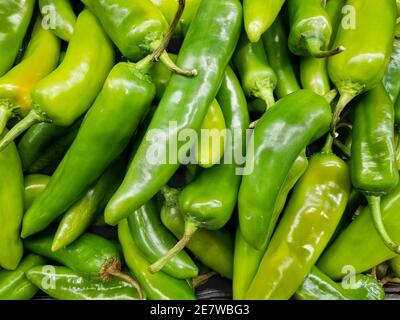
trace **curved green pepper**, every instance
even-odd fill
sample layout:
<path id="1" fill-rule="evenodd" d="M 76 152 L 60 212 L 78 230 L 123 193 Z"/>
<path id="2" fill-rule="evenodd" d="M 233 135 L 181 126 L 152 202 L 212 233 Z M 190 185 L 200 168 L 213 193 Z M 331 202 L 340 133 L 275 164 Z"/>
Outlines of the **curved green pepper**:
<path id="1" fill-rule="evenodd" d="M 32 32 L 31 39 L 21 62 L 0 78 L 0 134 L 12 116 L 25 116 L 31 111 L 32 103 L 31 93 L 36 84 L 54 70 L 58 64 L 60 51 L 60 42 L 50 31 L 44 30 L 41 26 L 41 22 L 38 18 Z"/>
<path id="2" fill-rule="evenodd" d="M 251 42 L 257 42 L 265 31 L 270 28 L 270 27 L 276 19 L 282 7 L 286 0 L 271 0 L 267 1 L 263 0 L 243 0 L 244 22 L 245 29 L 248 36 Z"/>
<path id="3" fill-rule="evenodd" d="M 290 31 L 288 44 L 289 48 L 294 54 L 302 56 L 312 56 L 316 58 L 323 58 L 337 54 L 344 50 L 344 48 L 340 46 L 332 50 L 327 51 L 331 42 L 332 26 L 329 16 L 322 4 L 321 0 L 288 0 L 288 12 L 290 23 Z"/>
<path id="4" fill-rule="evenodd" d="M 77 272 L 86 278 L 100 280 L 104 282 L 110 281 L 114 276 L 127 282 L 138 291 L 140 297 L 142 296 L 140 287 L 133 279 L 121 271 L 121 260 L 120 251 L 117 244 L 111 241 L 97 235 L 86 233 L 70 245 L 55 252 L 51 250 L 53 239 L 52 233 L 46 233 L 39 236 L 31 237 L 24 241 L 24 247 L 32 252 L 56 261 Z"/>
<path id="5" fill-rule="evenodd" d="M 154 203 L 150 201 L 128 217 L 128 221 L 133 239 L 143 254 L 150 263 L 154 263 L 156 261 L 169 251 L 175 244 L 176 240 L 162 224 L 158 212 Z M 198 268 L 188 255 L 183 251 L 182 251 L 168 262 L 163 268 L 162 271 L 178 279 L 186 279 L 196 277 L 198 274 Z"/>
<path id="6" fill-rule="evenodd" d="M 340 23 L 342 22 L 343 16 L 342 11 L 345 4 L 346 0 L 329 0 L 327 1 L 326 2 L 325 9 L 328 14 L 329 17 L 332 25 L 332 35 L 330 41 L 329 47 L 331 48 L 334 43 Z"/>
<path id="7" fill-rule="evenodd" d="M 232 55 L 239 36 L 241 23 L 241 6 L 238 0 L 215 1 L 211 0 L 206 0 L 201 2 L 198 12 L 193 21 L 186 36 L 177 61 L 180 66 L 198 69 L 198 76 L 191 78 L 187 78 L 174 74 L 149 126 L 148 130 L 133 159 L 123 183 L 106 207 L 105 218 L 107 223 L 114 225 L 147 202 L 166 184 L 180 166 L 179 161 L 175 160 L 176 152 L 169 153 L 169 145 L 176 142 L 176 146 L 180 153 L 184 153 L 192 147 L 183 141 L 178 141 L 177 136 L 183 130 L 191 129 L 198 132 L 222 81 L 225 69 Z M 160 144 L 157 152 L 164 156 L 166 161 L 148 161 L 148 152 L 154 148 L 155 132 L 165 135 L 164 143 Z M 172 120 L 175 124 L 173 130 L 169 130 Z M 208 32 L 204 33 L 207 28 Z"/>
<path id="8" fill-rule="evenodd" d="M 48 121 L 61 126 L 69 126 L 88 110 L 98 94 L 104 82 L 114 63 L 114 49 L 98 21 L 88 10 L 84 10 L 78 17 L 73 36 L 70 42 L 64 59 L 57 69 L 37 83 L 32 92 L 33 109 L 24 119 L 14 126 L 7 136 L 0 141 L 0 151 L 10 142 L 35 123 Z"/>
<path id="9" fill-rule="evenodd" d="M 393 103 L 396 102 L 400 92 L 400 39 L 395 38 L 393 42 L 393 48 L 388 67 L 383 79 L 383 84 L 385 88 L 388 93 L 390 98 Z"/>
<path id="10" fill-rule="evenodd" d="M 335 40 L 334 47 L 341 45 L 345 47 L 345 51 L 338 55 L 333 56 L 328 59 L 328 71 L 331 79 L 338 89 L 341 96 L 335 110 L 331 128 L 331 133 L 336 136 L 336 126 L 339 120 L 340 115 L 348 103 L 358 95 L 373 88 L 381 82 L 387 67 L 390 57 L 395 29 L 396 13 L 395 1 L 390 0 L 372 1 L 347 0 L 346 5 L 351 9 L 349 15 L 345 17 L 339 27 L 337 35 Z"/>
<path id="11" fill-rule="evenodd" d="M 269 30 L 262 37 L 268 60 L 272 68 L 276 73 L 278 80 L 276 90 L 276 95 L 281 98 L 300 89 L 299 83 L 298 83 L 291 59 L 291 54 L 287 46 L 288 39 L 286 34 L 284 25 L 281 17 L 278 17 Z"/>
<path id="12" fill-rule="evenodd" d="M 42 175 L 34 174 L 35 175 L 31 175 L 25 176 L 25 181 L 24 202 L 24 206 L 25 210 L 26 210 L 30 207 L 33 202 L 44 190 L 49 182 L 51 177 L 46 175 Z"/>
<path id="13" fill-rule="evenodd" d="M 394 112 L 392 103 L 382 84 L 378 84 L 376 87 L 364 95 L 358 102 L 356 106 L 352 132 L 351 159 L 351 173 L 353 186 L 366 195 L 369 203 L 373 220 L 378 232 L 381 236 L 386 245 L 394 251 L 400 254 L 400 246 L 394 243 L 386 231 L 385 226 L 382 220 L 380 206 L 380 197 L 386 194 L 398 184 L 399 180 L 399 175 L 396 160 L 396 148 L 394 144 Z"/>
<path id="14" fill-rule="evenodd" d="M 236 233 L 234 263 L 233 292 L 233 296 L 235 300 L 242 300 L 256 273 L 262 258 L 265 250 L 257 250 L 247 243 L 241 234 L 239 227 Z M 289 193 L 307 169 L 308 165 L 308 160 L 304 152 L 302 152 L 295 161 L 290 170 L 285 180 L 283 187 L 279 194 L 274 214 L 274 217 L 279 217 L 285 205 Z"/>
<path id="15" fill-rule="evenodd" d="M 6 271 L 4 270 L 0 271 L 0 300 L 29 300 L 38 292 L 38 288 L 29 281 L 26 277 L 26 272 L 33 267 L 43 264 L 45 261 L 44 259 L 36 255 L 30 254 L 23 259 L 15 271 Z"/>
<path id="16" fill-rule="evenodd" d="M 35 285 L 50 296 L 59 300 L 138 300 L 138 293 L 127 283 L 119 279 L 113 279 L 108 282 L 103 282 L 98 280 L 88 279 L 68 268 L 59 266 L 45 265 L 40 265 L 32 268 L 26 273 L 26 277 Z"/>
<path id="17" fill-rule="evenodd" d="M 84 233 L 104 207 L 122 180 L 124 171 L 124 161 L 115 161 L 105 172 L 86 192 L 81 199 L 77 202 L 64 214 L 62 219 L 60 222 L 52 243 L 52 251 L 57 251 L 64 247 L 68 246 Z"/>
<path id="18" fill-rule="evenodd" d="M 300 77 L 302 86 L 304 89 L 308 89 L 322 96 L 326 95 L 331 89 L 329 77 L 327 71 L 327 59 L 319 59 L 312 57 L 302 57 L 300 65 Z"/>
<path id="19" fill-rule="evenodd" d="M 238 70 L 241 80 L 243 88 L 247 96 L 258 98 L 264 101 L 268 109 L 270 107 L 276 102 L 273 94 L 277 84 L 277 77 L 274 71 L 269 65 L 262 41 L 251 43 L 247 38 L 246 34 L 242 32 L 233 60 L 236 68 Z"/>
<path id="20" fill-rule="evenodd" d="M 337 238 L 324 253 L 318 262 L 317 266 L 330 277 L 334 279 L 340 279 L 350 271 L 356 273 L 362 273 L 390 259 L 396 257 L 396 253 L 389 249 L 382 240 L 377 231 L 371 218 L 368 205 L 361 212 L 353 222 L 345 229 L 341 232 Z M 382 198 L 382 218 L 389 234 L 398 242 L 400 241 L 400 220 L 398 215 L 400 208 L 400 184 L 398 184 L 394 190 Z"/>
<path id="21" fill-rule="evenodd" d="M 332 236 L 338 224 L 345 209 L 351 186 L 349 169 L 346 163 L 331 152 L 328 148 L 324 148 L 323 152 L 311 157 L 308 169 L 297 184 L 290 199 L 280 222 L 263 257 L 258 270 L 245 296 L 248 299 L 289 299 L 296 291 L 310 271 Z"/>
<path id="22" fill-rule="evenodd" d="M 238 205 L 240 228 L 243 236 L 250 245 L 260 250 L 266 247 L 277 220 L 274 214 L 277 198 L 290 169 L 300 152 L 309 144 L 323 135 L 326 131 L 331 119 L 331 109 L 327 101 L 322 97 L 308 90 L 300 90 L 281 99 L 267 112 L 259 120 L 254 131 L 254 138 L 248 148 L 246 167 L 253 168 L 250 174 L 243 177 L 240 188 Z M 260 183 L 260 177 L 267 177 L 268 183 Z"/>
<path id="23" fill-rule="evenodd" d="M 12 143 L 4 150 L 0 154 L 0 243 L 0 266 L 6 269 L 13 270 L 17 267 L 23 254 L 23 246 L 19 235 L 24 208 L 24 183 L 21 163 L 16 146 Z"/>
<path id="24" fill-rule="evenodd" d="M 20 155 L 23 168 L 24 171 L 27 171 L 30 166 L 39 158 L 50 144 L 55 140 L 63 136 L 69 132 L 69 128 L 57 126 L 49 123 L 40 123 L 31 127 L 24 135 L 21 139 L 18 144 L 18 150 Z"/>
<path id="25" fill-rule="evenodd" d="M 227 127 L 232 135 L 232 139 L 227 139 L 227 145 L 225 149 L 225 154 L 231 157 L 230 161 L 224 162 L 209 169 L 207 169 L 197 176 L 195 180 L 184 188 L 179 195 L 179 206 L 185 221 L 185 231 L 183 237 L 171 251 L 163 258 L 151 266 L 152 270 L 156 271 L 174 255 L 185 247 L 193 234 L 200 228 L 211 230 L 216 230 L 222 228 L 230 219 L 234 210 L 236 205 L 241 178 L 238 169 L 242 169 L 242 164 L 239 163 L 237 155 L 243 155 L 245 147 L 243 141 L 246 141 L 246 129 L 248 128 L 249 118 L 246 100 L 239 83 L 235 75 L 232 70 L 228 67 L 217 97 L 227 122 Z"/>
<path id="26" fill-rule="evenodd" d="M 377 280 L 372 276 L 360 274 L 361 275 L 355 275 L 354 280 L 354 288 L 344 288 L 341 283 L 336 283 L 316 267 L 313 267 L 301 286 L 296 292 L 294 296 L 297 300 L 384 300 L 385 296 L 385 291 Z"/>
<path id="27" fill-rule="evenodd" d="M 154 274 L 150 273 L 148 269 L 150 264 L 147 261 L 143 256 L 140 250 L 132 238 L 127 220 L 122 220 L 118 226 L 118 236 L 127 265 L 138 280 L 146 294 L 146 298 L 153 300 L 192 300 L 196 299 L 192 289 L 187 281 L 174 278 L 162 272 Z"/>
<path id="28" fill-rule="evenodd" d="M 76 21 L 76 16 L 69 0 L 39 0 L 39 4 L 40 10 L 43 16 L 43 21 L 54 34 L 63 40 L 68 42 L 72 38 Z"/>
<path id="29" fill-rule="evenodd" d="M 22 45 L 25 35 L 32 17 L 35 1 L 36 0 L 0 0 L 0 32 L 2 35 L 0 42 L 0 76 L 7 72 L 13 65 L 19 50 Z"/>
<path id="30" fill-rule="evenodd" d="M 212 230 L 199 229 L 193 236 L 186 246 L 195 256 L 199 261 L 219 274 L 232 280 L 233 258 L 233 239 L 229 231 L 225 229 L 210 231 Z M 164 226 L 172 232 L 177 238 L 181 238 L 184 233 L 185 222 L 178 205 L 179 190 L 170 189 L 164 189 L 163 193 L 165 200 L 161 210 L 161 219 Z"/>

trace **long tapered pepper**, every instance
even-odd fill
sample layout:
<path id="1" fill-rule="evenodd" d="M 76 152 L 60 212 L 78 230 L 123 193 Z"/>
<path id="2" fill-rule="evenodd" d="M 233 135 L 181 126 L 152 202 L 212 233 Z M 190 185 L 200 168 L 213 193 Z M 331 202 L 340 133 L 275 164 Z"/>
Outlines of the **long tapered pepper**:
<path id="1" fill-rule="evenodd" d="M 277 96 L 281 98 L 300 89 L 293 66 L 291 59 L 291 54 L 289 51 L 287 44 L 288 39 L 286 33 L 285 28 L 283 24 L 282 17 L 278 17 L 267 32 L 262 37 L 268 60 L 272 68 L 276 73 L 278 80 L 276 91 Z"/>
<path id="2" fill-rule="evenodd" d="M 0 0 L 0 32 L 1 36 L 0 45 L 0 76 L 7 72 L 12 66 L 17 56 L 32 17 L 35 1 L 36 0 Z"/>
<path id="3" fill-rule="evenodd" d="M 225 154 L 231 157 L 230 161 L 226 163 L 222 163 L 204 171 L 196 177 L 194 181 L 186 186 L 181 192 L 179 196 L 179 206 L 185 221 L 185 231 L 180 242 L 162 259 L 152 265 L 152 270 L 157 271 L 164 264 L 175 254 L 185 246 L 196 231 L 200 228 L 211 230 L 216 230 L 224 227 L 231 217 L 234 209 L 236 205 L 241 178 L 241 174 L 237 170 L 242 168 L 238 156 L 242 155 L 245 149 L 246 131 L 248 127 L 249 119 L 246 100 L 235 75 L 232 70 L 228 68 L 216 99 L 221 102 L 220 104 L 227 122 L 227 127 L 230 131 L 232 135 L 232 139 L 227 139 L 227 145 L 225 149 Z M 215 186 L 210 189 L 210 185 Z"/>
<path id="4" fill-rule="evenodd" d="M 132 214 L 128 218 L 127 217 L 133 239 L 139 248 L 150 263 L 155 262 L 170 250 L 175 245 L 176 241 L 173 235 L 163 226 L 154 202 L 150 201 Z M 172 259 L 163 267 L 162 271 L 178 279 L 187 279 L 196 277 L 198 274 L 198 268 L 188 255 L 184 252 L 181 252 Z"/>
<path id="5" fill-rule="evenodd" d="M 347 228 L 342 231 L 336 239 L 324 253 L 319 260 L 317 266 L 330 277 L 334 279 L 340 279 L 350 272 L 358 273 L 362 273 L 386 261 L 395 257 L 396 253 L 389 249 L 382 240 L 375 227 L 370 215 L 370 210 L 367 205 L 357 217 Z M 389 234 L 396 242 L 400 242 L 400 221 L 398 214 L 400 207 L 400 184 L 398 184 L 395 189 L 382 198 L 381 208 L 383 221 Z"/>
<path id="6" fill-rule="evenodd" d="M 106 282 L 110 280 L 114 277 L 120 278 L 133 286 L 142 298 L 141 290 L 139 286 L 129 275 L 125 274 L 121 271 L 121 260 L 120 251 L 117 244 L 100 236 L 88 233 L 83 234 L 79 239 L 66 248 L 63 248 L 54 253 L 51 249 L 53 238 L 53 233 L 47 232 L 38 236 L 32 237 L 24 241 L 24 246 L 32 252 L 50 259 L 59 262 L 84 276 L 89 279 L 94 279 Z"/>
<path id="7" fill-rule="evenodd" d="M 177 75 L 173 75 L 170 82 L 149 126 L 148 130 L 131 164 L 123 183 L 106 208 L 105 217 L 107 223 L 114 225 L 151 199 L 168 181 L 180 166 L 179 161 L 175 159 L 174 152 L 169 153 L 169 145 L 176 142 L 177 150 L 183 154 L 191 148 L 183 141 L 177 141 L 180 130 L 191 129 L 198 132 L 210 105 L 216 95 L 224 74 L 225 69 L 232 55 L 239 37 L 241 22 L 241 4 L 236 0 L 219 1 L 203 0 L 200 5 L 198 12 L 192 23 L 186 36 L 177 61 L 178 65 L 197 69 L 199 74 L 193 78 L 187 78 Z M 156 132 L 165 135 L 164 143 L 161 143 L 158 152 L 164 159 L 160 158 L 154 162 L 148 158 L 148 152 L 154 147 L 152 141 Z M 173 129 L 169 131 L 170 125 L 173 120 Z M 201 32 L 207 28 L 208 33 Z"/>
<path id="8" fill-rule="evenodd" d="M 326 131 L 327 122 L 331 121 L 331 110 L 327 101 L 322 97 L 308 90 L 301 90 L 287 96 L 278 101 L 259 121 L 254 131 L 254 139 L 248 148 L 247 160 L 248 166 L 255 166 L 249 175 L 244 176 L 240 187 L 238 207 L 239 213 L 240 228 L 244 238 L 257 249 L 262 250 L 268 241 L 274 228 L 276 221 L 274 210 L 279 193 L 290 169 L 296 158 L 306 146 L 323 135 Z M 268 183 L 260 184 L 259 180 L 260 176 L 268 176 Z M 276 143 L 276 141 L 285 141 L 285 143 Z"/>
<path id="9" fill-rule="evenodd" d="M 278 15 L 282 7 L 286 0 L 272 0 L 268 1 L 260 0 L 243 0 L 244 21 L 245 29 L 248 36 L 251 42 L 255 42 L 259 41 L 260 37 L 273 23 Z"/>
<path id="10" fill-rule="evenodd" d="M 332 33 L 332 25 L 328 14 L 323 6 L 321 0 L 288 0 L 288 12 L 290 23 L 290 31 L 288 44 L 290 49 L 294 54 L 302 56 L 312 56 L 316 58 L 322 58 L 334 55 L 339 53 L 345 49 L 339 45 L 339 47 L 328 51 Z"/>
<path id="11" fill-rule="evenodd" d="M 88 10 L 83 10 L 77 20 L 73 37 L 69 43 L 65 58 L 57 69 L 37 83 L 32 92 L 32 99 L 33 109 L 27 116 L 11 129 L 8 135 L 0 141 L 0 150 L 35 123 L 47 121 L 62 126 L 69 126 L 88 110 L 101 89 L 104 82 L 114 63 L 114 49 L 110 41 L 97 20 Z"/>
<path id="12" fill-rule="evenodd" d="M 26 277 L 26 272 L 30 269 L 36 266 L 41 265 L 45 263 L 45 259 L 36 255 L 30 254 L 23 259 L 19 265 L 16 270 L 10 271 L 6 271 L 4 270 L 0 271 L 0 300 L 29 300 L 38 292 L 38 288 L 29 281 Z"/>
<path id="13" fill-rule="evenodd" d="M 88 279 L 82 276 L 78 273 L 68 268 L 59 266 L 47 265 L 40 265 L 34 267 L 27 271 L 26 276 L 29 280 L 32 283 L 52 297 L 61 300 L 139 300 L 137 292 L 127 283 L 119 279 L 113 279 L 108 282 L 102 282 L 98 280 Z"/>
<path id="14" fill-rule="evenodd" d="M 351 186 L 349 168 L 346 163 L 331 152 L 331 146 L 332 140 L 329 140 L 322 153 L 313 156 L 310 160 L 309 167 L 296 186 L 278 226 L 264 255 L 258 270 L 245 296 L 248 299 L 289 299 L 296 291 L 310 271 L 332 236 L 338 224 L 345 209 Z"/>
<path id="15" fill-rule="evenodd" d="M 132 237 L 130 233 L 129 225 L 127 220 L 122 220 L 118 226 L 118 237 L 121 244 L 126 263 L 129 268 L 138 280 L 145 293 L 147 298 L 151 300 L 193 300 L 196 298 L 191 287 L 187 281 L 174 278 L 162 272 L 153 274 L 148 271 L 149 264 L 142 254 Z"/>
<path id="16" fill-rule="evenodd" d="M 4 150 L 0 154 L 0 230 L 0 267 L 11 270 L 16 269 L 23 254 L 23 249 L 22 242 L 19 235 L 24 208 L 24 183 L 21 162 L 15 144 L 11 144 Z"/>
<path id="17" fill-rule="evenodd" d="M 272 106 L 275 102 L 275 99 L 273 93 L 277 84 L 277 77 L 275 73 L 269 65 L 263 44 L 261 40 L 255 43 L 251 43 L 247 38 L 246 34 L 242 32 L 233 60 L 236 68 L 239 72 L 243 88 L 247 96 L 251 97 L 255 97 L 263 100 L 268 108 Z"/>
<path id="18" fill-rule="evenodd" d="M 328 59 L 328 71 L 331 79 L 338 89 L 340 94 L 340 99 L 336 107 L 331 127 L 331 133 L 336 136 L 336 126 L 339 120 L 340 115 L 348 103 L 360 94 L 373 88 L 381 82 L 387 67 L 390 57 L 395 29 L 396 15 L 397 17 L 395 2 L 391 0 L 383 0 L 378 2 L 371 0 L 362 1 L 356 0 L 350 0 L 345 3 L 351 9 L 349 14 L 343 20 L 339 27 L 335 41 L 334 47 L 341 45 L 345 47 L 345 51 L 338 55 L 333 56 Z"/>
<path id="19" fill-rule="evenodd" d="M 42 28 L 40 19 L 37 20 L 32 33 L 31 39 L 21 62 L 0 78 L 0 131 L 1 133 L 10 118 L 15 115 L 24 117 L 28 114 L 32 106 L 31 92 L 37 83 L 55 69 L 58 64 L 60 51 L 60 41 L 49 31 Z"/>
<path id="20" fill-rule="evenodd" d="M 74 27 L 76 22 L 76 16 L 71 5 L 70 0 L 39 0 L 39 4 L 40 10 L 43 16 L 45 26 L 52 31 L 56 35 L 60 38 L 65 41 L 70 41 L 72 37 L 74 31 Z"/>
<path id="21" fill-rule="evenodd" d="M 387 232 L 381 216 L 380 203 L 380 197 L 386 194 L 398 184 L 399 180 L 399 175 L 396 160 L 396 149 L 394 143 L 394 111 L 392 103 L 382 84 L 378 84 L 377 87 L 362 96 L 357 105 L 355 111 L 355 118 L 352 131 L 351 160 L 352 185 L 366 195 L 370 206 L 373 220 L 378 232 L 387 246 L 396 252 L 400 254 L 400 247 L 390 237 Z"/>

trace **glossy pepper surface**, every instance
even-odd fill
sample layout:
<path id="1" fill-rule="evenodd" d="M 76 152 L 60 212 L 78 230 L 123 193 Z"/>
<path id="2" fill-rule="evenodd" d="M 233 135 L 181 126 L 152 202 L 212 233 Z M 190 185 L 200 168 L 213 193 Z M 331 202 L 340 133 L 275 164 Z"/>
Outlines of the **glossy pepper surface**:
<path id="1" fill-rule="evenodd" d="M 54 70 L 58 64 L 60 51 L 60 41 L 49 31 L 42 28 L 40 19 L 37 19 L 31 37 L 30 41 L 22 59 L 22 61 L 0 78 L 0 132 L 3 130 L 9 119 L 13 116 L 24 117 L 30 112 L 32 105 L 31 93 L 36 84 Z"/>
<path id="2" fill-rule="evenodd" d="M 313 267 L 310 273 L 309 273 L 300 287 L 296 292 L 294 296 L 296 300 L 383 300 L 385 297 L 385 292 L 380 283 L 372 276 L 360 274 L 353 277 L 354 284 L 348 288 L 344 288 L 343 283 L 336 283 L 316 267 Z"/>
<path id="3" fill-rule="evenodd" d="M 175 238 L 163 225 L 160 218 L 160 214 L 157 209 L 154 202 L 150 201 L 132 214 L 127 219 L 129 224 L 132 236 L 136 244 L 149 262 L 152 263 L 158 260 L 172 248 L 176 242 Z M 186 253 L 182 251 L 168 262 L 163 268 L 162 271 L 178 279 L 187 279 L 195 277 L 198 275 L 198 268 L 192 260 Z"/>
<path id="4" fill-rule="evenodd" d="M 18 52 L 22 45 L 24 37 L 32 17 L 35 1 L 36 0 L 2 0 L 0 3 L 0 32 L 2 35 L 0 42 L 0 76 L 7 72 L 12 66 L 18 54 Z"/>
<path id="5" fill-rule="evenodd" d="M 218 1 L 206 0 L 201 2 L 198 13 L 194 19 L 186 36 L 177 61 L 178 65 L 184 68 L 195 68 L 198 72 L 198 76 L 191 78 L 187 78 L 174 74 L 172 78 L 150 124 L 147 132 L 131 164 L 123 183 L 109 203 L 105 212 L 105 219 L 107 223 L 114 225 L 152 198 L 168 181 L 180 166 L 174 155 L 169 153 L 169 142 L 175 141 L 179 132 L 184 129 L 199 130 L 210 105 L 216 95 L 224 74 L 225 69 L 232 55 L 238 39 L 241 25 L 241 4 L 236 0 Z M 147 155 L 155 137 L 153 128 L 160 132 L 165 132 L 165 141 L 157 151 L 166 159 L 149 163 Z M 178 141 L 177 148 L 181 152 L 184 145 L 183 141 Z M 172 120 L 177 124 L 175 130 L 169 130 Z M 209 31 L 204 34 L 205 27 Z M 191 146 L 186 146 L 187 150 Z"/>
<path id="6" fill-rule="evenodd" d="M 30 254 L 24 258 L 16 269 L 12 271 L 0 270 L 0 300 L 30 300 L 38 292 L 38 288 L 29 281 L 26 277 L 26 272 L 34 267 L 45 263 L 45 260 L 43 258 L 36 255 Z"/>
<path id="7" fill-rule="evenodd" d="M 33 109 L 23 120 L 18 123 L 0 143 L 0 150 L 35 123 L 39 122 L 48 121 L 61 126 L 69 126 L 88 110 L 103 86 L 104 82 L 114 63 L 114 48 L 97 19 L 87 10 L 83 10 L 77 20 L 73 36 L 70 42 L 64 59 L 57 69 L 37 83 L 32 92 Z"/>
<path id="8" fill-rule="evenodd" d="M 16 146 L 13 143 L 0 153 L 0 238 L 0 266 L 5 269 L 14 270 L 18 265 L 23 253 L 23 249 L 22 242 L 20 238 L 20 234 L 21 222 L 24 210 L 24 183 L 21 163 Z"/>
<path id="9" fill-rule="evenodd" d="M 361 273 L 366 271 L 383 262 L 395 257 L 397 254 L 390 250 L 381 239 L 370 216 L 369 207 L 365 207 L 353 222 L 345 229 L 341 232 L 337 238 L 325 252 L 321 257 L 317 266 L 325 273 L 333 279 L 339 279 L 346 275 L 346 266 L 351 266 L 356 273 Z M 400 208 L 400 184 L 387 195 L 382 198 L 381 208 L 383 221 L 390 236 L 397 242 L 400 240 L 399 234 L 400 226 L 398 215 Z"/>
<path id="10" fill-rule="evenodd" d="M 192 300 L 196 299 L 194 292 L 187 281 L 174 278 L 162 272 L 160 272 L 153 274 L 148 270 L 150 264 L 143 256 L 140 250 L 132 238 L 127 220 L 122 220 L 118 226 L 118 237 L 121 244 L 126 263 L 129 268 L 138 280 L 146 295 L 147 299 L 154 300 Z"/>
<path id="11" fill-rule="evenodd" d="M 248 36 L 251 42 L 257 42 L 260 38 L 263 33 L 272 25 L 279 13 L 282 7 L 286 0 L 272 0 L 268 1 L 260 0 L 243 0 L 244 21 L 245 29 Z"/>
<path id="12" fill-rule="evenodd" d="M 257 249 L 262 250 L 266 245 L 272 233 L 276 219 L 274 215 L 274 210 L 279 193 L 284 183 L 288 173 L 296 158 L 306 146 L 320 137 L 325 133 L 331 119 L 330 106 L 324 98 L 308 90 L 301 90 L 281 99 L 259 120 L 254 131 L 254 138 L 249 146 L 246 165 L 254 168 L 249 175 L 244 176 L 240 187 L 238 204 L 240 227 L 243 237 Z M 268 183 L 261 184 L 258 179 L 262 176 L 268 176 Z M 277 141 L 285 141 L 285 143 L 277 143 Z"/>
<path id="13" fill-rule="evenodd" d="M 288 48 L 287 42 L 288 40 L 284 25 L 281 17 L 279 16 L 275 21 L 267 32 L 262 37 L 268 60 L 278 79 L 276 90 L 276 95 L 281 98 L 300 89 L 296 76 L 291 57 L 291 54 Z"/>
<path id="14" fill-rule="evenodd" d="M 296 291 L 312 268 L 333 234 L 344 212 L 351 186 L 349 168 L 345 162 L 333 154 L 324 152 L 313 156 L 310 160 L 309 167 L 296 186 L 278 226 L 264 255 L 256 275 L 251 284 L 245 298 L 250 299 L 289 299 Z"/>
<path id="15" fill-rule="evenodd" d="M 331 79 L 338 89 L 341 96 L 335 110 L 331 131 L 335 133 L 335 127 L 343 110 L 350 101 L 358 95 L 373 88 L 381 82 L 386 70 L 390 57 L 395 29 L 396 13 L 396 9 L 395 2 L 391 0 L 376 1 L 370 0 L 364 1 L 350 0 L 346 2 L 347 8 L 352 8 L 351 13 L 347 15 L 339 26 L 336 38 L 334 43 L 334 47 L 343 46 L 347 49 L 340 54 L 333 56 L 328 59 L 328 71 Z"/>
<path id="16" fill-rule="evenodd" d="M 83 277 L 78 273 L 66 267 L 47 265 L 41 265 L 34 267 L 27 271 L 26 277 L 35 285 L 50 296 L 59 300 L 138 300 L 138 294 L 129 284 L 119 279 L 113 279 L 108 282 L 104 282 Z"/>
<path id="17" fill-rule="evenodd" d="M 31 205 L 36 198 L 43 192 L 47 185 L 50 180 L 50 176 L 37 174 L 33 174 L 35 175 L 31 175 L 25 176 L 24 183 L 25 183 L 24 196 L 24 207 L 26 211 Z"/>
<path id="18" fill-rule="evenodd" d="M 392 52 L 388 66 L 388 67 L 384 76 L 383 81 L 384 86 L 389 95 L 390 98 L 393 103 L 396 102 L 400 92 L 400 39 L 395 38 L 393 41 L 393 47 Z M 397 30 L 399 27 L 397 25 Z"/>
<path id="19" fill-rule="evenodd" d="M 63 40 L 67 42 L 71 40 L 74 30 L 74 28 L 76 21 L 76 16 L 73 10 L 70 0 L 39 0 L 39 6 L 44 20 L 43 23 L 56 35 Z"/>

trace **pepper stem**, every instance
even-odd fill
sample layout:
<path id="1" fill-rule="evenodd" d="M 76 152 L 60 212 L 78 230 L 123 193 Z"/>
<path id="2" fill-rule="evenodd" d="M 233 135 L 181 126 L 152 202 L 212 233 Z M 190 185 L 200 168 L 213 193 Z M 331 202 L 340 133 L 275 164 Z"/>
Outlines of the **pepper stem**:
<path id="1" fill-rule="evenodd" d="M 326 140 L 326 141 L 322 149 L 322 152 L 325 153 L 332 153 L 332 147 L 334 140 L 334 139 L 329 133 Z"/>
<path id="2" fill-rule="evenodd" d="M 12 113 L 10 109 L 0 104 L 0 135 L 2 134 L 10 118 Z"/>
<path id="3" fill-rule="evenodd" d="M 212 271 L 207 273 L 206 273 L 193 278 L 192 281 L 192 287 L 195 288 L 195 289 L 204 284 L 210 279 L 215 276 L 218 275 L 216 272 Z"/>
<path id="4" fill-rule="evenodd" d="M 149 272 L 154 273 L 159 272 L 170 260 L 171 259 L 184 249 L 191 239 L 193 235 L 197 230 L 198 229 L 196 225 L 190 222 L 186 222 L 185 225 L 185 230 L 183 236 L 169 252 L 163 257 L 154 263 L 149 267 Z"/>
<path id="5" fill-rule="evenodd" d="M 266 106 L 266 110 L 270 109 L 275 103 L 275 100 L 272 88 L 265 88 L 265 89 L 258 91 L 255 95 L 256 97 L 261 99 L 265 102 Z"/>
<path id="6" fill-rule="evenodd" d="M 332 102 L 336 97 L 338 93 L 339 92 L 335 89 L 333 89 L 331 90 L 324 95 L 324 97 L 328 102 L 330 105 Z"/>
<path id="7" fill-rule="evenodd" d="M 348 104 L 354 99 L 356 95 L 351 93 L 346 92 L 341 95 L 334 112 L 332 121 L 331 126 L 331 134 L 335 139 L 337 136 L 336 129 L 337 125 L 340 121 L 340 116 L 343 111 Z"/>
<path id="8" fill-rule="evenodd" d="M 398 254 L 400 254 L 400 246 L 395 243 L 391 238 L 386 229 L 382 218 L 380 201 L 381 199 L 380 197 L 372 196 L 367 196 L 367 198 L 375 227 L 378 233 L 382 240 L 389 249 L 394 252 Z"/>
<path id="9" fill-rule="evenodd" d="M 0 152 L 2 151 L 21 134 L 33 125 L 39 122 L 43 122 L 43 117 L 38 114 L 35 110 L 32 110 L 29 114 L 14 126 L 4 137 L 0 142 Z"/>
<path id="10" fill-rule="evenodd" d="M 144 300 L 144 297 L 140 286 L 133 278 L 119 270 L 115 269 L 109 269 L 111 270 L 107 270 L 107 273 L 120 279 L 130 284 L 137 292 L 140 300 Z"/>
<path id="11" fill-rule="evenodd" d="M 304 40 L 306 48 L 309 54 L 315 58 L 326 58 L 340 53 L 344 51 L 346 49 L 342 46 L 338 46 L 340 47 L 330 50 L 321 50 L 321 49 L 324 45 L 323 41 L 320 39 L 316 37 L 308 37 L 303 35 L 302 37 Z"/>
<path id="12" fill-rule="evenodd" d="M 157 46 L 151 55 L 151 59 L 154 63 L 160 59 L 172 72 L 185 76 L 190 77 L 197 75 L 197 71 L 193 70 L 187 71 L 180 68 L 171 60 L 166 51 L 166 49 L 168 46 L 174 33 L 177 26 L 182 16 L 183 12 L 185 8 L 185 0 L 178 0 L 178 9 L 173 20 L 166 33 L 163 39 Z"/>

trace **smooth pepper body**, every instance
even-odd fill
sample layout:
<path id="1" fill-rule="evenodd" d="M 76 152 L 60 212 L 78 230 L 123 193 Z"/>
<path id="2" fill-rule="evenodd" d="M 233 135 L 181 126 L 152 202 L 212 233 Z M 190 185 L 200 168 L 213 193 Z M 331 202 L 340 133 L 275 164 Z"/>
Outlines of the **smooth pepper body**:
<path id="1" fill-rule="evenodd" d="M 43 192 L 50 180 L 50 176 L 37 174 L 33 174 L 35 175 L 29 175 L 25 176 L 25 180 L 24 201 L 24 207 L 26 211 L 31 205 L 36 198 Z"/>

